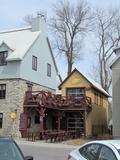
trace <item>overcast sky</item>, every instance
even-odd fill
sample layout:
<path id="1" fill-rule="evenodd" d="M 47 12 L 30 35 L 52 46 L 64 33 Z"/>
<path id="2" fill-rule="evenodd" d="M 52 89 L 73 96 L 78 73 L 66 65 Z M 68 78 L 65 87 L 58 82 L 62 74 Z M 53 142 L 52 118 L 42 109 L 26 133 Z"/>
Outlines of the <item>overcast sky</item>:
<path id="1" fill-rule="evenodd" d="M 0 0 L 0 30 L 19 27 L 23 25 L 23 18 L 26 16 L 24 15 L 33 14 L 38 11 L 42 10 L 47 12 L 47 16 L 49 17 L 52 13 L 52 3 L 58 2 L 58 0 Z M 85 56 L 83 58 L 80 63 L 77 64 L 78 69 L 86 73 L 86 74 L 91 70 L 89 70 L 91 65 L 92 65 L 94 57 L 91 53 L 93 52 L 93 49 L 90 43 L 86 45 L 90 45 L 83 51 L 85 52 Z M 100 7 L 100 6 L 105 8 L 109 6 L 118 7 L 120 8 L 120 0 L 87 0 L 91 5 L 93 7 L 98 6 L 96 7 Z M 63 72 L 63 68 L 61 66 L 65 65 L 65 62 L 60 62 L 62 63 L 58 63 L 58 67 L 63 77 L 65 77 L 65 68 Z M 74 3 L 74 0 L 70 0 L 73 1 Z M 66 68 L 67 70 L 67 67 Z"/>
<path id="2" fill-rule="evenodd" d="M 58 0 L 0 0 L 0 29 L 15 27 L 17 27 L 21 25 L 22 24 L 22 20 L 25 15 L 29 14 L 33 14 L 37 11 L 42 10 L 46 11 L 48 16 L 51 15 L 52 9 L 52 3 L 58 2 Z M 120 0 L 86 0 L 93 6 L 99 6 L 106 7 L 112 5 L 110 6 L 115 6 L 120 7 Z M 74 0 L 70 0 L 73 1 L 74 3 Z"/>

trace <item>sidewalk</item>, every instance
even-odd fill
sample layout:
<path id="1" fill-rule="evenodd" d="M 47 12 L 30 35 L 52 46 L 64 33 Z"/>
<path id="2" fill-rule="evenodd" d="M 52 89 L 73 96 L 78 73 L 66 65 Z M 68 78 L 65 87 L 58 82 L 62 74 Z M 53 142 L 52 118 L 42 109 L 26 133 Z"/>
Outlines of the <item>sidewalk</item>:
<path id="1" fill-rule="evenodd" d="M 25 140 L 26 139 L 18 139 L 20 140 L 16 139 L 15 140 L 18 145 L 30 145 L 43 147 L 47 148 L 45 147 L 51 148 L 49 147 L 56 148 L 54 147 L 59 148 L 73 148 L 73 149 L 78 147 L 79 146 L 73 145 L 69 145 L 61 143 L 54 143 L 46 142 L 42 140 L 33 142 Z"/>

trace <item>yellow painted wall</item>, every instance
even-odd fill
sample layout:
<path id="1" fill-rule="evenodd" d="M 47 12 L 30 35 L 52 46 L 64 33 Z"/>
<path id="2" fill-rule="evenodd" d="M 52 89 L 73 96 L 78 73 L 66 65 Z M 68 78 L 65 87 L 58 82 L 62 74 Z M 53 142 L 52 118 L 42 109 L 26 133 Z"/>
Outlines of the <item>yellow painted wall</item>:
<path id="1" fill-rule="evenodd" d="M 88 113 L 86 121 L 86 132 L 87 136 L 91 136 L 92 134 L 92 126 L 95 125 L 102 125 L 107 126 L 107 109 L 104 107 L 103 107 L 93 104 L 92 107 L 92 111 Z"/>
<path id="2" fill-rule="evenodd" d="M 92 134 L 92 125 L 107 125 L 108 123 L 108 99 L 103 95 L 104 96 L 103 101 L 103 106 L 100 106 L 100 98 L 98 95 L 99 103 L 97 104 L 95 104 L 95 97 L 94 93 L 95 91 L 92 87 L 91 89 L 91 85 L 80 73 L 76 71 L 77 72 L 73 72 L 73 74 L 63 83 L 61 87 L 61 91 L 63 96 L 66 96 L 66 89 L 68 88 L 72 88 L 72 87 L 74 88 L 83 87 L 87 88 L 85 94 L 86 92 L 86 96 L 91 97 L 92 101 L 92 109 L 90 113 L 88 113 L 86 121 L 86 132 L 87 136 L 91 136 Z M 101 92 L 97 91 L 99 95 L 100 93 L 101 95 Z"/>
<path id="3" fill-rule="evenodd" d="M 72 88 L 77 87 L 75 88 L 80 87 L 85 87 L 89 88 L 90 87 L 90 83 L 83 77 L 82 78 L 82 74 L 81 76 L 78 72 L 74 72 L 69 78 L 68 80 L 64 82 L 61 88 L 62 94 L 64 96 L 66 96 L 66 88 L 70 88 L 74 87 Z M 87 94 L 86 92 L 87 96 L 91 95 L 91 92 L 87 92 Z"/>

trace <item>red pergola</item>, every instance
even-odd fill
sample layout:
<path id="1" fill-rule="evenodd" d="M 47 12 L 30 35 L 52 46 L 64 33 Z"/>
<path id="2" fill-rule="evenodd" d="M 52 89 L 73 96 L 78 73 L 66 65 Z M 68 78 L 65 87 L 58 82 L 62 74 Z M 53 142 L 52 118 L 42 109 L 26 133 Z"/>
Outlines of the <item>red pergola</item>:
<path id="1" fill-rule="evenodd" d="M 24 108 L 24 113 L 20 116 L 22 117 L 20 123 L 20 129 L 21 133 L 27 130 L 27 123 L 26 121 L 27 115 L 30 111 L 34 109 L 34 110 L 38 111 L 40 118 L 40 126 L 39 130 L 42 134 L 43 133 L 47 130 L 44 128 L 44 124 L 45 112 L 48 110 L 50 110 L 56 113 L 57 119 L 57 131 L 59 131 L 61 130 L 60 125 L 61 127 L 61 118 L 63 113 L 67 113 L 67 112 L 71 113 L 75 113 L 79 112 L 83 119 L 83 125 L 84 134 L 86 134 L 85 131 L 85 122 L 87 113 L 91 111 L 91 98 L 89 97 L 83 96 L 85 97 L 73 97 L 65 96 L 67 97 L 60 95 L 50 93 L 52 92 L 40 91 L 31 91 L 33 92 L 27 91 L 25 94 L 25 98 L 23 106 Z"/>

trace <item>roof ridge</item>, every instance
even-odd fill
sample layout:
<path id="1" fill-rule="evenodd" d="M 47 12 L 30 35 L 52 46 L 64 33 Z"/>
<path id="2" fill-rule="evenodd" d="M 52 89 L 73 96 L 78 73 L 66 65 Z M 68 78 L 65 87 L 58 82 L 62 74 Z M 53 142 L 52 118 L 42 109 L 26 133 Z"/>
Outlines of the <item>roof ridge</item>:
<path id="1" fill-rule="evenodd" d="M 109 95 L 103 88 L 100 84 L 91 78 L 90 79 L 87 75 L 75 68 L 74 69 L 63 81 L 58 87 L 60 89 L 63 83 L 76 71 L 84 77 L 88 82 L 92 84 L 92 86 L 106 95 L 109 96 Z"/>
<path id="2" fill-rule="evenodd" d="M 25 30 L 31 29 L 31 26 L 26 26 L 28 27 L 23 27 L 11 29 L 5 30 L 0 31 L 0 34 L 5 33 L 13 32 Z"/>

